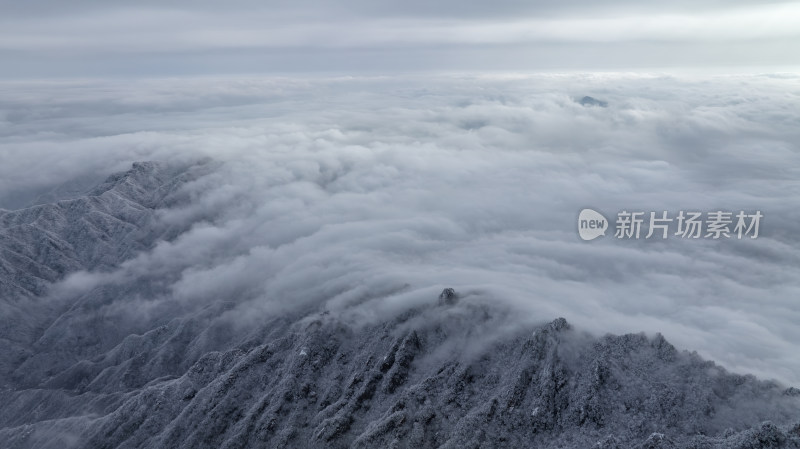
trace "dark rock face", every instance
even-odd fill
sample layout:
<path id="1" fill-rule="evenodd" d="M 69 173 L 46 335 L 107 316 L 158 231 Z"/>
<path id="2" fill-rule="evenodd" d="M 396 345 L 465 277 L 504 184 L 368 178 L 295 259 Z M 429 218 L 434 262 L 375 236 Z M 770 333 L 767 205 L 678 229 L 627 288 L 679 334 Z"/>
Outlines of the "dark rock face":
<path id="1" fill-rule="evenodd" d="M 440 294 L 438 299 L 440 304 L 444 304 L 449 305 L 455 304 L 458 300 L 458 296 L 453 288 L 445 288 Z"/>
<path id="2" fill-rule="evenodd" d="M 43 345 L 48 334 L 33 326 L 25 339 L 10 331 L 2 344 L 14 337 L 17 352 L 3 350 L 6 379 L 0 394 L 0 446 L 12 448 L 212 448 L 287 447 L 310 448 L 435 447 L 648 448 L 800 448 L 800 399 L 786 388 L 748 376 L 733 375 L 693 354 L 677 350 L 660 335 L 633 334 L 595 338 L 580 333 L 561 318 L 487 340 L 474 330 L 500 325 L 505 318 L 503 310 L 472 304 L 449 287 L 428 304 L 371 325 L 352 326 L 330 314 L 314 310 L 299 316 L 279 316 L 234 337 L 212 320 L 229 306 L 221 302 L 163 322 L 146 323 L 133 330 L 80 320 L 81 312 L 100 305 L 105 295 L 133 295 L 144 286 L 133 283 L 134 290 L 97 291 L 77 307 L 45 313 L 51 334 L 70 322 L 90 327 L 69 343 Z M 49 240 L 28 239 L 28 268 L 0 275 L 11 286 L 35 270 L 53 270 L 51 281 L 71 270 L 117 264 L 167 234 L 148 232 L 154 211 L 179 198 L 179 187 L 190 174 L 152 164 L 137 164 L 130 172 L 112 177 L 88 196 L 67 202 L 90 216 L 102 207 L 109 227 L 91 228 L 76 214 L 70 220 L 97 232 L 71 234 L 56 218 L 36 224 L 62 240 L 62 251 L 47 254 L 38 248 Z M 24 226 L 47 214 L 28 209 L 0 214 L 0 222 Z M 36 290 L 22 288 L 14 301 L 36 300 Z M 60 204 L 39 206 L 56 214 L 65 208 Z M 2 250 L 20 238 L 0 240 Z"/>

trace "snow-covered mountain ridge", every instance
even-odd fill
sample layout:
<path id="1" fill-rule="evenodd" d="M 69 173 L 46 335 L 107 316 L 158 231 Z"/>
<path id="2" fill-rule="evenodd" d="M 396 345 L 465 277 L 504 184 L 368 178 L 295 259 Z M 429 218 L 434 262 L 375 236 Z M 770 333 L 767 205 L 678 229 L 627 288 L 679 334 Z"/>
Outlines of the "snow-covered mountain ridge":
<path id="1" fill-rule="evenodd" d="M 164 226 L 157 211 L 192 201 L 180 187 L 208 170 L 208 164 L 177 168 L 147 161 L 111 177 L 79 198 L 0 213 L 0 306 L 3 312 L 0 365 L 0 446 L 9 448 L 70 447 L 124 448 L 145 447 L 576 447 L 731 448 L 800 447 L 800 391 L 745 375 L 732 374 L 694 354 L 677 350 L 659 335 L 630 334 L 595 338 L 571 327 L 564 318 L 542 317 L 540 325 L 491 334 L 508 320 L 508 311 L 459 297 L 457 285 L 439 298 L 383 321 L 358 323 L 312 307 L 269 316 L 255 325 L 240 327 L 219 318 L 236 305 L 236 298 L 222 298 L 199 307 L 164 310 L 126 320 L 109 311 L 111 299 L 148 297 L 163 294 L 152 278 L 134 278 L 96 288 L 69 301 L 51 298 L 50 287 L 71 272 L 108 272 L 157 244 L 177 238 L 184 228 Z"/>

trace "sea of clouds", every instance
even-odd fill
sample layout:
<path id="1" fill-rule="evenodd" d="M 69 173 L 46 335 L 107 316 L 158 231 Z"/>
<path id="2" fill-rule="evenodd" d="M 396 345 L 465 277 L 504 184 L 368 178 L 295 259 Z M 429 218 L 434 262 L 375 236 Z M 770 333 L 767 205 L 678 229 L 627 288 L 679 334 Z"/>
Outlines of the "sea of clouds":
<path id="1" fill-rule="evenodd" d="M 508 308 L 509 325 L 545 322 L 562 315 L 577 328 L 594 333 L 659 332 L 678 347 L 696 351 L 732 370 L 800 385 L 800 238 L 800 75 L 690 76 L 616 74 L 556 75 L 442 75 L 438 76 L 238 79 L 224 78 L 0 83 L 0 208 L 23 207 L 42 193 L 73 179 L 87 185 L 142 159 L 182 165 L 209 158 L 214 170 L 185 186 L 192 202 L 159 213 L 161 221 L 189 226 L 186 233 L 130 260 L 113 273 L 77 273 L 63 282 L 63 291 L 85 290 L 101 284 L 170 274 L 165 294 L 156 299 L 190 307 L 224 299 L 239 303 L 227 318 L 242 322 L 310 305 L 362 323 L 383 319 L 413 306 L 434 302 L 443 287 L 454 287 L 465 301 Z M 619 211 L 761 211 L 764 216 L 758 239 L 615 239 L 612 233 L 587 243 L 577 236 L 577 213 L 588 206 L 613 219 Z M 609 107 L 583 106 L 576 101 L 587 94 L 607 102 Z"/>

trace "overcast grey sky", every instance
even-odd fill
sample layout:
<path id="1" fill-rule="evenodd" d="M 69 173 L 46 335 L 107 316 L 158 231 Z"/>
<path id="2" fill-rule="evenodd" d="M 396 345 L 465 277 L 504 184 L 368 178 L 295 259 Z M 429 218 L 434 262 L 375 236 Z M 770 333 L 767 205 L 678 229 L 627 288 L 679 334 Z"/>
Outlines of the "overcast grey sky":
<path id="1" fill-rule="evenodd" d="M 621 0 L 603 2 L 578 0 L 556 2 L 509 0 L 486 2 L 449 0 L 389 2 L 358 0 L 336 1 L 309 0 L 270 2 L 243 0 L 223 2 L 199 1 L 156 1 L 124 2 L 85 0 L 66 2 L 51 0 L 22 2 L 1 0 L 0 11 L 0 78 L 38 77 L 145 76 L 306 72 L 331 72 L 348 73 L 441 70 L 452 71 L 523 70 L 623 70 L 685 68 L 725 69 L 729 68 L 800 67 L 800 3 L 780 1 L 714 0 L 664 2 Z"/>

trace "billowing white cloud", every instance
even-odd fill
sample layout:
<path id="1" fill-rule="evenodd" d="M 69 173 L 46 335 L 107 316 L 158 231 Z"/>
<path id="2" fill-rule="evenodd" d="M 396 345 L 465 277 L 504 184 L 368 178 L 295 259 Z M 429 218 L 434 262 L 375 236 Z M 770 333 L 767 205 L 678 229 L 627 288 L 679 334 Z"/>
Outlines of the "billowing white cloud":
<path id="1" fill-rule="evenodd" d="M 796 224 L 800 217 L 800 127 L 800 77 L 780 75 L 679 78 L 660 75 L 607 74 L 293 79 L 211 79 L 89 83 L 3 83 L 3 131 L 0 141 L 0 192 L 40 189 L 82 175 L 98 175 L 146 158 L 180 163 L 210 156 L 222 165 L 186 187 L 196 199 L 186 206 L 161 212 L 161 220 L 191 224 L 189 231 L 127 262 L 115 274 L 83 273 L 65 282 L 73 291 L 100 283 L 169 278 L 162 296 L 149 301 L 182 310 L 221 300 L 238 303 L 223 317 L 244 326 L 272 314 L 304 307 L 321 308 L 355 321 L 381 319 L 415 305 L 433 302 L 442 287 L 455 287 L 467 303 L 486 303 L 511 310 L 508 326 L 564 318 L 590 332 L 660 332 L 681 348 L 694 349 L 732 369 L 799 384 L 798 331 L 800 280 Z M 619 210 L 761 210 L 765 217 L 757 240 L 621 241 L 608 236 L 588 243 L 577 238 L 576 217 L 587 206 L 613 217 Z M 574 100 L 588 94 L 608 102 L 607 108 L 582 106 Z M 129 315 L 141 301 L 122 297 L 115 306 Z"/>

